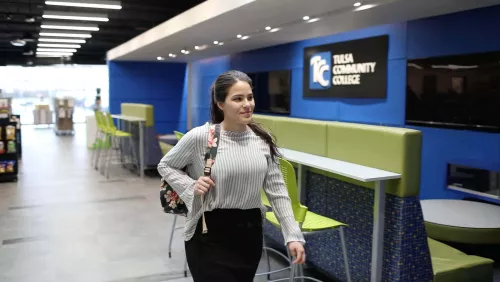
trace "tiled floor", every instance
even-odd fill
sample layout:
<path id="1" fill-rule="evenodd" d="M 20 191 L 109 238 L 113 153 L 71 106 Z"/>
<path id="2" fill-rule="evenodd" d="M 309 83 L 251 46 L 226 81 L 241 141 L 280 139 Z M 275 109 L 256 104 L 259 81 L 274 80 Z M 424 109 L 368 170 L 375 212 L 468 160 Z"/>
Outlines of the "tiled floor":
<path id="1" fill-rule="evenodd" d="M 189 282 L 193 279 L 183 277 L 184 251 L 180 231 L 176 234 L 173 246 L 173 259 L 168 258 L 167 245 L 172 216 L 163 214 L 159 207 L 157 178 L 140 178 L 118 167 L 112 170 L 112 178 L 108 181 L 90 166 L 90 153 L 86 148 L 84 126 L 78 124 L 76 136 L 56 136 L 51 129 L 36 129 L 28 126 L 23 129 L 23 158 L 18 183 L 0 183 L 0 282 L 44 282 L 48 281 L 81 282 Z M 496 270 L 496 281 L 500 282 L 500 271 Z M 257 277 L 255 281 L 266 281 L 264 277 Z"/>
<path id="2" fill-rule="evenodd" d="M 175 236 L 172 259 L 167 258 L 168 236 L 173 216 L 161 213 L 158 197 L 158 178 L 147 178 L 143 180 L 119 167 L 112 170 L 112 179 L 108 181 L 90 166 L 90 153 L 86 150 L 84 126 L 79 124 L 75 136 L 56 137 L 52 129 L 23 128 L 23 158 L 18 183 L 0 183 L 0 282 L 43 282 L 47 281 L 96 282 L 149 282 L 172 281 L 181 282 L 192 281 L 192 278 L 183 278 L 184 250 L 180 231 Z M 254 281 L 266 281 L 259 278 Z"/>

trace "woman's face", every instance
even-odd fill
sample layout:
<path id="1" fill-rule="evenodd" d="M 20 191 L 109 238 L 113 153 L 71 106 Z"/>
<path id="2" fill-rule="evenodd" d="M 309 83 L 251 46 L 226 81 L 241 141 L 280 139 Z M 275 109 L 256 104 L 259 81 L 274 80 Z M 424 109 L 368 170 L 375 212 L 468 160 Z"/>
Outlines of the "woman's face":
<path id="1" fill-rule="evenodd" d="M 249 83 L 242 81 L 237 81 L 229 90 L 224 103 L 218 103 L 219 108 L 224 112 L 224 120 L 234 123 L 241 124 L 246 124 L 250 123 L 255 105 L 253 97 L 253 93 Z"/>

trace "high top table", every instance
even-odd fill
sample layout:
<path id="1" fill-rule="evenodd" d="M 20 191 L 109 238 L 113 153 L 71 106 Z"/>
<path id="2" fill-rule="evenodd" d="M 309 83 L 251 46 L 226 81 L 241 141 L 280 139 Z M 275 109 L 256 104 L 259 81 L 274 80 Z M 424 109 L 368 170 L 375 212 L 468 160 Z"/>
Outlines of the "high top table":
<path id="1" fill-rule="evenodd" d="M 298 185 L 299 195 L 302 201 L 305 190 L 306 168 L 311 167 L 344 176 L 364 182 L 375 182 L 374 216 L 372 246 L 371 277 L 371 282 L 380 282 L 382 277 L 383 255 L 383 244 L 385 211 L 385 188 L 387 180 L 400 179 L 402 175 L 395 173 L 381 170 L 356 164 L 315 155 L 287 149 L 279 149 L 282 154 L 283 158 L 298 164 Z"/>
<path id="2" fill-rule="evenodd" d="M 437 199 L 435 200 L 422 200 L 421 205 L 428 236 L 434 239 L 457 243 L 472 244 L 500 244 L 500 206 L 481 202 L 461 200 Z"/>
<path id="3" fill-rule="evenodd" d="M 146 120 L 143 118 L 132 116 L 123 115 L 119 114 L 112 115 L 111 116 L 119 121 L 118 125 L 118 129 L 122 130 L 122 128 L 121 121 L 134 122 L 138 123 L 139 125 L 139 170 L 140 170 L 139 174 L 141 178 L 144 178 L 144 171 L 145 167 L 144 162 L 144 129 L 144 124 Z"/>

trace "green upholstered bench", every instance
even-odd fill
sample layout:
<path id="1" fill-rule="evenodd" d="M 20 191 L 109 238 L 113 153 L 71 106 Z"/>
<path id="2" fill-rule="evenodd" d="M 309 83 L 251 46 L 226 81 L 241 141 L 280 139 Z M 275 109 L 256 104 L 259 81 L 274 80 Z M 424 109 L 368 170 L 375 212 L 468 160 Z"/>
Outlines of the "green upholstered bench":
<path id="1" fill-rule="evenodd" d="M 145 120 L 144 126 L 146 127 L 150 127 L 154 126 L 154 107 L 151 105 L 146 104 L 130 103 L 122 103 L 121 106 L 121 115 L 142 118 Z"/>
<path id="2" fill-rule="evenodd" d="M 392 217 L 386 225 L 386 237 L 391 237 L 393 241 L 390 246 L 391 252 L 384 260 L 384 273 L 386 281 L 430 281 L 434 272 L 434 281 L 449 281 L 447 277 L 463 276 L 470 277 L 479 269 L 486 269 L 484 276 L 491 280 L 491 260 L 462 255 L 455 249 L 427 238 L 419 201 L 421 158 L 421 132 L 410 129 L 349 123 L 321 121 L 260 115 L 254 115 L 254 120 L 262 125 L 275 136 L 280 147 L 353 163 L 401 174 L 402 179 L 389 181 L 385 193 L 395 196 L 392 200 L 400 204 L 394 206 L 394 210 L 386 210 L 386 217 Z M 310 168 L 310 172 L 373 190 L 373 183 L 366 183 Z M 424 257 L 418 264 L 426 264 L 414 266 L 412 261 L 392 259 L 389 258 L 405 257 L 409 255 Z M 355 200 L 346 204 L 366 207 Z M 326 211 L 332 208 L 327 202 L 320 209 Z M 364 269 L 369 265 L 356 265 L 356 269 Z M 419 272 L 428 272 L 430 276 L 419 276 Z M 365 280 L 369 277 L 357 276 L 357 280 Z M 362 238 L 357 238 L 355 243 L 358 247 Z M 326 180 L 322 180 L 315 185 L 324 185 Z M 405 231 L 416 236 L 404 236 Z M 315 195 L 315 199 L 320 199 L 322 195 Z M 335 213 L 343 213 L 333 207 Z M 325 196 L 334 199 L 328 192 Z M 358 228 L 367 225 L 361 223 Z M 325 260 L 317 264 L 326 264 Z M 340 186 L 336 184 L 329 189 Z M 355 193 L 363 193 L 360 189 Z M 329 198 L 321 201 L 328 202 Z M 342 190 L 335 190 L 336 194 Z M 387 270 L 389 263 L 391 270 Z M 329 260 L 335 259 L 328 256 Z M 320 190 L 325 188 L 314 188 Z"/>
<path id="3" fill-rule="evenodd" d="M 429 238 L 428 240 L 431 256 L 434 275 L 434 282 L 462 282 L 479 281 L 484 282 L 493 281 L 493 260 L 467 254 L 435 240 Z"/>
<path id="4" fill-rule="evenodd" d="M 262 125 L 275 136 L 279 147 L 353 163 L 401 174 L 402 178 L 398 180 L 390 180 L 385 192 L 400 197 L 419 196 L 420 172 L 421 132 L 410 129 L 378 126 L 350 123 L 321 121 L 305 119 L 278 117 L 261 115 L 254 115 L 254 120 Z M 328 174 L 342 180 L 373 189 L 374 182 L 365 183 L 336 175 Z"/>

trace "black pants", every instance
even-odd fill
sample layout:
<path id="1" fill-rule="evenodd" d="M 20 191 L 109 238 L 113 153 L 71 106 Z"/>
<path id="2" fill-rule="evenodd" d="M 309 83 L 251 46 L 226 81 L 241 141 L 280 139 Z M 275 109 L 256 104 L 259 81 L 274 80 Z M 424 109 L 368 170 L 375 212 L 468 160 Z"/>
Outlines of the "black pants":
<path id="1" fill-rule="evenodd" d="M 198 223 L 195 234 L 190 240 L 185 242 L 185 246 L 188 264 L 192 275 L 195 282 L 249 282 L 253 281 L 261 256 L 263 244 L 262 218 L 260 209 L 243 210 L 235 209 L 220 209 L 209 212 L 205 212 L 205 217 L 208 230 L 208 234 L 202 234 L 202 222 L 201 217 Z"/>

